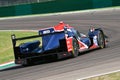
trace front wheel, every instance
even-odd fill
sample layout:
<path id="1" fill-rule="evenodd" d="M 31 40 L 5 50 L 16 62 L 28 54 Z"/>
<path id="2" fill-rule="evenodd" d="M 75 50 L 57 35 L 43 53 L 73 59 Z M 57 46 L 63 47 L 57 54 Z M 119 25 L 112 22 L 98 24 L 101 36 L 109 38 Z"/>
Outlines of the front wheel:
<path id="1" fill-rule="evenodd" d="M 73 58 L 78 56 L 79 52 L 79 46 L 77 40 L 73 38 L 72 44 L 73 48 L 72 53 L 71 51 L 72 55 Z"/>
<path id="2" fill-rule="evenodd" d="M 99 31 L 98 36 L 98 46 L 101 48 L 105 48 L 106 47 L 105 43 L 105 39 L 104 34 L 102 31 Z"/>

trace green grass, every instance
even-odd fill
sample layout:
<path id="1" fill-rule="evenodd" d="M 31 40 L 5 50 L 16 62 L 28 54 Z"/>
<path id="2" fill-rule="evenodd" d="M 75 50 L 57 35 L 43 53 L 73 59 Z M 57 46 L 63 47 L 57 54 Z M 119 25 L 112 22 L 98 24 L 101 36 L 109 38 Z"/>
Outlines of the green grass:
<path id="1" fill-rule="evenodd" d="M 11 35 L 14 34 L 17 36 L 15 37 L 23 37 L 32 35 L 36 35 L 38 33 L 36 32 L 21 31 L 0 31 L 0 64 L 14 60 L 13 48 L 12 47 Z"/>
<path id="2" fill-rule="evenodd" d="M 100 76 L 87 79 L 85 80 L 120 80 L 120 72 L 115 72 L 117 73 L 113 73 Z"/>

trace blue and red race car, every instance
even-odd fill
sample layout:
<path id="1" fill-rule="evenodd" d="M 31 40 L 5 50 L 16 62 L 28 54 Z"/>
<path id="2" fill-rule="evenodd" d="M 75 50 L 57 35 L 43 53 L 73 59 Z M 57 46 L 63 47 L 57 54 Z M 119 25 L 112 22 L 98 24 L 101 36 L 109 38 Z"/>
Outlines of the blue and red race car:
<path id="1" fill-rule="evenodd" d="M 88 35 L 86 35 L 77 31 L 77 30 L 69 25 L 64 23 L 65 22 L 60 22 L 59 24 L 53 27 L 48 28 L 39 30 L 38 33 L 38 35 L 33 36 L 29 36 L 20 38 L 16 38 L 16 36 L 14 35 L 11 36 L 12 40 L 14 53 L 15 59 L 15 63 L 18 64 L 24 64 L 22 65 L 30 64 L 38 60 L 40 60 L 46 57 L 50 58 L 55 57 L 58 59 L 64 58 L 67 57 L 77 57 L 81 52 L 98 48 L 105 48 L 106 46 L 106 41 L 107 43 L 103 30 L 100 28 L 96 29 L 92 28 L 89 30 Z M 19 45 L 17 45 L 17 41 L 22 41 Z M 29 40 L 26 42 L 22 42 L 24 41 L 22 40 Z M 32 39 L 31 41 L 28 39 Z"/>

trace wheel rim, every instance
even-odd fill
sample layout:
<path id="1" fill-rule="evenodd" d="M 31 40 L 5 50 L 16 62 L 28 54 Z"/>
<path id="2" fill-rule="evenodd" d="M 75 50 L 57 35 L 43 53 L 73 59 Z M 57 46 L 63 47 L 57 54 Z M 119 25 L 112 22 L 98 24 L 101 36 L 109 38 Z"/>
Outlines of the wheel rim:
<path id="1" fill-rule="evenodd" d="M 73 43 L 73 54 L 75 57 L 78 56 L 78 45 L 76 41 Z"/>
<path id="2" fill-rule="evenodd" d="M 100 33 L 99 36 L 99 46 L 102 48 L 104 48 L 104 38 L 102 33 Z"/>

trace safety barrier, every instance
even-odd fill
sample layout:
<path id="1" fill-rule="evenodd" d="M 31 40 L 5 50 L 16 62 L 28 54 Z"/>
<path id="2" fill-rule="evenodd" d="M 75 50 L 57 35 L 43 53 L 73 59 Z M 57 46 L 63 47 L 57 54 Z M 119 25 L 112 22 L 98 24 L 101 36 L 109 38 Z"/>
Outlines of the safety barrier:
<path id="1" fill-rule="evenodd" d="M 98 8 L 109 7 L 116 6 L 120 6 L 120 0 L 54 0 L 52 1 L 39 3 L 27 4 L 12 6 L 4 7 L 0 7 L 0 17 L 15 16 L 25 15 L 36 14 L 52 13 L 59 12 L 71 11 L 80 10 L 93 9 Z"/>

